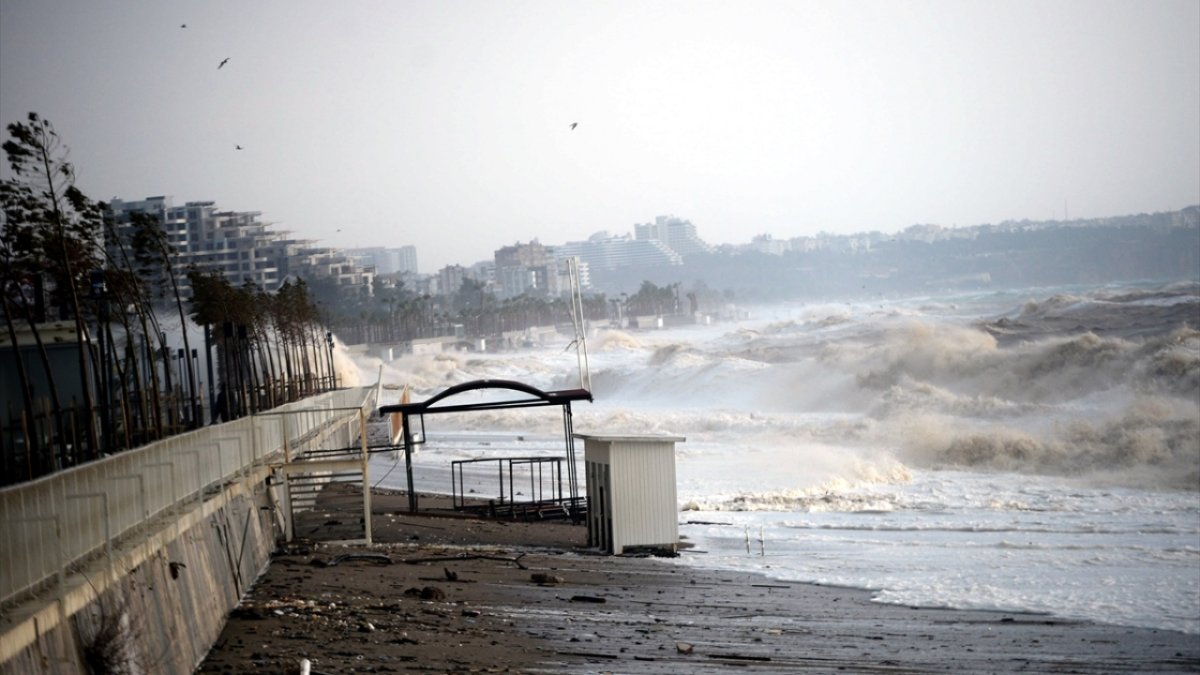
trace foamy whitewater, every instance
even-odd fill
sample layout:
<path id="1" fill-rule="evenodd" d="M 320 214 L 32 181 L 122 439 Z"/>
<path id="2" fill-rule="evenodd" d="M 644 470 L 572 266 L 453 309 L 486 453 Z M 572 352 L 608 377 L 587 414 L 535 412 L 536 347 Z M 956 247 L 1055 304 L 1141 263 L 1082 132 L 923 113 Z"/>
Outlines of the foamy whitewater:
<path id="1" fill-rule="evenodd" d="M 1200 284 L 1055 289 L 755 308 L 749 321 L 662 331 L 600 330 L 588 339 L 594 401 L 573 406 L 575 431 L 593 434 L 652 433 L 687 437 L 677 448 L 680 533 L 693 547 L 676 560 L 684 564 L 765 572 L 774 578 L 872 589 L 880 602 L 927 606 L 1039 612 L 1061 617 L 1200 633 L 1200 331 Z M 450 491 L 450 460 L 480 457 L 563 455 L 558 407 L 426 417 L 427 442 L 415 457 L 419 490 Z M 382 365 L 385 385 L 411 385 L 416 401 L 455 383 L 484 378 L 516 379 L 549 390 L 579 387 L 575 353 L 562 344 L 496 355 L 407 356 Z M 405 470 L 387 453 L 373 458 L 372 483 L 403 490 Z M 467 487 L 482 496 L 496 491 L 493 475 L 469 474 Z M 357 357 L 363 382 L 375 381 L 379 359 Z"/>

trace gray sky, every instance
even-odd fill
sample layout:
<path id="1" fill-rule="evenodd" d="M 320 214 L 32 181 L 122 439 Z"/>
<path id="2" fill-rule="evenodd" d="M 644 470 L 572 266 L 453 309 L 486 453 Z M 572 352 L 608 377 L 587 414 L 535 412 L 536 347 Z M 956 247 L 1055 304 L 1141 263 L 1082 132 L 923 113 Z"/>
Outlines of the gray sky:
<path id="1" fill-rule="evenodd" d="M 283 0 L 196 2 L 0 0 L 0 120 L 6 125 L 33 109 L 52 122 L 71 147 L 80 188 L 95 199 L 171 194 L 177 201 L 211 199 L 227 210 L 256 210 L 279 228 L 338 247 L 415 244 L 423 271 L 490 258 L 495 247 L 536 238 L 547 244 L 583 239 L 600 229 L 623 234 L 663 213 L 686 218 L 712 243 L 743 243 L 761 232 L 781 238 L 822 232 L 895 231 L 913 224 L 970 225 L 1013 219 L 1110 216 L 1175 209 L 1200 202 L 1200 1 L 923 1 L 515 2 L 501 1 L 344 2 Z"/>

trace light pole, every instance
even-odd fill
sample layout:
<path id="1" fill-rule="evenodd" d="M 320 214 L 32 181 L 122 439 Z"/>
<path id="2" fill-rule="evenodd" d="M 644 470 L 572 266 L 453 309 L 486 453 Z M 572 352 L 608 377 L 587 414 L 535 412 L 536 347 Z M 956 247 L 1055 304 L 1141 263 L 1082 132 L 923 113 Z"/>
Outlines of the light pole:
<path id="1" fill-rule="evenodd" d="M 337 378 L 336 371 L 334 367 L 333 356 L 334 339 L 331 331 L 326 331 L 326 340 L 328 351 L 329 366 L 331 375 L 333 388 L 337 389 Z"/>

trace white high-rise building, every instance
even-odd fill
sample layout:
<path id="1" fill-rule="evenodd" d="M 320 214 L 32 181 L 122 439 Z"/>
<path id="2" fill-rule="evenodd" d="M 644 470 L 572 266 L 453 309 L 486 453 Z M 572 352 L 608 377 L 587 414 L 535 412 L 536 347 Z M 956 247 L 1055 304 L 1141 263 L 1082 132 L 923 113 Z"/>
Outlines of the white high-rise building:
<path id="1" fill-rule="evenodd" d="M 346 253 L 361 259 L 365 265 L 374 265 L 377 274 L 417 273 L 417 258 L 415 246 L 407 245 L 399 247 L 371 247 L 347 249 Z"/>
<path id="2" fill-rule="evenodd" d="M 259 222 L 260 212 L 219 211 L 213 201 L 192 201 L 176 207 L 169 196 L 154 196 L 138 201 L 125 201 L 115 197 L 109 205 L 114 218 L 114 229 L 119 241 L 105 241 L 109 254 L 119 259 L 130 254 L 133 229 L 130 219 L 135 212 L 152 215 L 161 225 L 173 250 L 172 272 L 185 297 L 190 296 L 189 269 L 193 266 L 204 272 L 218 271 L 235 286 L 249 282 L 265 291 L 274 292 L 288 276 L 332 276 L 342 285 L 363 285 L 369 289 L 374 273 L 373 267 L 363 267 L 336 249 L 313 247 L 311 242 L 286 238 L 289 232 L 273 230 L 270 224 Z"/>
<path id="3" fill-rule="evenodd" d="M 604 231 L 594 234 L 585 241 L 569 242 L 554 247 L 553 252 L 555 257 L 560 260 L 571 257 L 577 257 L 592 270 L 610 270 L 636 266 L 682 265 L 682 257 L 659 239 L 634 239 L 628 235 L 620 236 L 611 236 Z"/>
<path id="4" fill-rule="evenodd" d="M 635 224 L 634 231 L 636 240 L 655 240 L 664 242 L 667 246 L 684 258 L 690 255 L 700 253 L 709 253 L 713 252 L 713 247 L 705 242 L 698 236 L 695 226 L 689 221 L 680 219 L 674 216 L 657 216 L 653 223 Z"/>

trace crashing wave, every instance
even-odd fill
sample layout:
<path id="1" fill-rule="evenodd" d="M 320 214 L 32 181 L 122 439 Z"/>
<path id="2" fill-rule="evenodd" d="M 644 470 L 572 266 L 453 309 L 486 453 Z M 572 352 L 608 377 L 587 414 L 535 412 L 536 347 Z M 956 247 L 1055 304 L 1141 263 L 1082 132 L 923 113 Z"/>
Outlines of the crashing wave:
<path id="1" fill-rule="evenodd" d="M 1192 404 L 1175 399 L 1157 397 L 1137 399 L 1119 416 L 1095 421 L 1076 418 L 1062 421 L 1045 430 L 1011 428 L 996 426 L 984 429 L 955 429 L 961 425 L 943 418 L 920 418 L 909 420 L 904 426 L 905 457 L 936 468 L 968 468 L 1059 475 L 1091 475 L 1111 482 L 1196 490 L 1200 488 L 1200 421 Z"/>
<path id="2" fill-rule="evenodd" d="M 757 492 L 743 492 L 737 494 L 690 500 L 680 510 L 687 511 L 754 511 L 791 512 L 870 512 L 891 511 L 901 508 L 897 495 L 872 493 L 870 488 L 874 486 L 911 482 L 912 476 L 907 467 L 896 461 L 870 462 L 855 459 L 850 469 L 854 479 L 836 477 L 816 487 L 798 490 L 781 490 Z"/>

